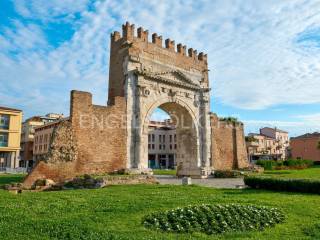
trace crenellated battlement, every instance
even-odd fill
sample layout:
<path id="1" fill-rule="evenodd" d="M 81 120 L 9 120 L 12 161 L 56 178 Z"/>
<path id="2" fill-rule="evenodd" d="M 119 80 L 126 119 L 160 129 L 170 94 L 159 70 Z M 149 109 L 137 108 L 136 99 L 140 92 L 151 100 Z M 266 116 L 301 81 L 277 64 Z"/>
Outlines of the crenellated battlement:
<path id="1" fill-rule="evenodd" d="M 122 25 L 122 35 L 117 31 L 113 32 L 111 35 L 111 40 L 112 42 L 116 42 L 120 40 L 131 42 L 132 42 L 137 39 L 141 41 L 154 44 L 158 46 L 159 47 L 163 48 L 181 55 L 189 57 L 195 60 L 207 62 L 207 54 L 202 53 L 201 51 L 198 55 L 197 51 L 192 48 L 189 48 L 187 54 L 187 46 L 180 43 L 175 46 L 175 41 L 170 39 L 169 38 L 165 40 L 165 46 L 163 46 L 162 39 L 163 41 L 162 36 L 158 36 L 158 34 L 153 32 L 151 42 L 149 42 L 148 36 L 150 31 L 146 30 L 145 30 L 141 27 L 140 26 L 137 30 L 137 34 L 135 37 L 135 25 L 128 22 L 126 22 L 126 23 Z"/>

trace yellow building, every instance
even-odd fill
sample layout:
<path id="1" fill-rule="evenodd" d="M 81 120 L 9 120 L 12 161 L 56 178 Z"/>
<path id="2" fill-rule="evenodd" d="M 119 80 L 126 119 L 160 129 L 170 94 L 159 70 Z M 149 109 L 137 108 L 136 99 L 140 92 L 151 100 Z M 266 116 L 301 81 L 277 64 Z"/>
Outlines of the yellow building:
<path id="1" fill-rule="evenodd" d="M 21 110 L 14 109 L 0 106 L 0 169 L 7 168 L 15 168 L 19 167 L 19 158 L 20 144 L 21 132 L 22 114 Z"/>

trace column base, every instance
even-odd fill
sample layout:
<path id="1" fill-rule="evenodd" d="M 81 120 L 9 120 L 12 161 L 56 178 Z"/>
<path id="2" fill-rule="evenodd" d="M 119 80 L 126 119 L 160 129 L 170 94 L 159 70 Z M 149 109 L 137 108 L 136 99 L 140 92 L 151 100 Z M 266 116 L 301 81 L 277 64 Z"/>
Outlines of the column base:
<path id="1" fill-rule="evenodd" d="M 211 176 L 213 172 L 213 169 L 210 167 L 194 167 L 186 168 L 182 167 L 180 168 L 178 167 L 177 171 L 177 175 L 178 177 L 182 177 L 186 176 L 194 178 L 207 178 Z"/>
<path id="2" fill-rule="evenodd" d="M 151 168 L 127 168 L 129 169 L 125 169 L 125 173 L 131 175 L 153 175 L 153 172 Z"/>

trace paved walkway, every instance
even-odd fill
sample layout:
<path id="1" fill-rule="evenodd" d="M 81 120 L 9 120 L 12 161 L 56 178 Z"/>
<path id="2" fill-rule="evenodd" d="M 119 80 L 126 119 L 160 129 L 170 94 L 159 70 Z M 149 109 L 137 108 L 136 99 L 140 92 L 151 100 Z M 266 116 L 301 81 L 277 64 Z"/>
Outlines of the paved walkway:
<path id="1" fill-rule="evenodd" d="M 192 184 L 194 184 L 202 186 L 218 188 L 232 188 L 230 189 L 237 188 L 241 188 L 241 186 L 244 186 L 244 182 L 242 178 L 210 178 L 206 179 L 192 179 Z M 182 183 L 182 179 L 171 175 L 155 175 L 156 179 L 158 180 L 160 184 L 166 184 L 181 185 Z"/>

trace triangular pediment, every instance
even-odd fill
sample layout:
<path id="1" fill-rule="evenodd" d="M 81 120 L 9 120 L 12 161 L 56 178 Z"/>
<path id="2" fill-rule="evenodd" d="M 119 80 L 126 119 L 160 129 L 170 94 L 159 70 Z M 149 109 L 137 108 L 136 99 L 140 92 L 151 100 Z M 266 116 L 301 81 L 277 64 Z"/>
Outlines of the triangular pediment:
<path id="1" fill-rule="evenodd" d="M 185 74 L 178 70 L 175 70 L 171 71 L 155 73 L 152 75 L 157 76 L 164 78 L 165 78 L 172 81 L 186 83 L 196 85 L 192 80 L 185 75 Z"/>
<path id="2" fill-rule="evenodd" d="M 178 85 L 182 87 L 192 88 L 196 88 L 196 89 L 200 88 L 200 85 L 191 80 L 190 78 L 180 71 L 178 70 L 171 70 L 173 71 L 157 72 L 150 72 L 144 71 L 139 73 L 143 75 L 146 77 L 151 79 L 155 81 L 166 82 L 164 83 L 168 84 Z"/>

